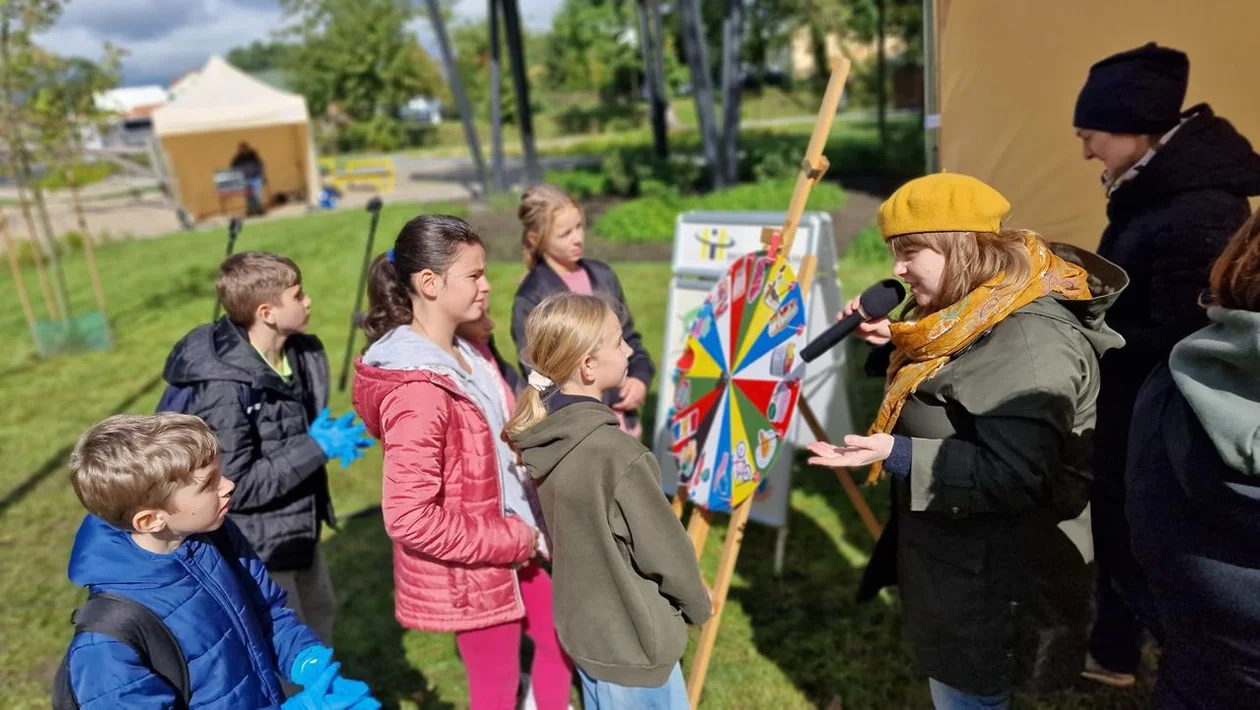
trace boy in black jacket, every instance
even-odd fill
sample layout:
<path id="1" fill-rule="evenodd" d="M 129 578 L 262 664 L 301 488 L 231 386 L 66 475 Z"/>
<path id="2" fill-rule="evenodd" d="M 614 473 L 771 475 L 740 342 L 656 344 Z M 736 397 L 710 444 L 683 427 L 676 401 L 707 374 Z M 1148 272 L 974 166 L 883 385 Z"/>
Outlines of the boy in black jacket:
<path id="1" fill-rule="evenodd" d="M 344 468 L 372 443 L 347 417 L 333 421 L 328 418 L 329 371 L 327 358 L 319 338 L 302 333 L 309 321 L 310 299 L 302 290 L 301 274 L 295 263 L 285 257 L 259 252 L 244 252 L 229 257 L 222 263 L 216 285 L 226 316 L 216 322 L 196 328 L 175 345 L 166 362 L 164 377 L 171 387 L 190 388 L 191 394 L 185 409 L 206 421 L 219 439 L 224 475 L 236 484 L 231 517 L 264 562 L 273 580 L 287 592 L 290 608 L 327 643 L 331 643 L 335 607 L 331 582 L 317 545 L 322 523 L 335 524 L 325 465 L 330 459 L 340 457 Z"/>

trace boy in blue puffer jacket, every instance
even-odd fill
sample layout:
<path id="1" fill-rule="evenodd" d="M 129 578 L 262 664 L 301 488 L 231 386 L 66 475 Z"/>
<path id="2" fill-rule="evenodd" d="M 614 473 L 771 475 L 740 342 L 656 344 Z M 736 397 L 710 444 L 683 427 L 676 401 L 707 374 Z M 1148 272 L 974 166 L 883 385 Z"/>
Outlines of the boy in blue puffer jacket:
<path id="1" fill-rule="evenodd" d="M 321 710 L 325 708 L 378 709 L 365 683 L 340 678 L 330 649 L 286 607 L 285 592 L 270 580 L 264 566 L 227 515 L 235 484 L 221 474 L 217 437 L 201 419 L 189 415 L 167 413 L 147 416 L 121 415 L 108 418 L 82 434 L 70 459 L 73 488 L 88 513 L 77 532 L 69 567 L 70 580 L 96 594 L 109 593 L 137 602 L 156 614 L 171 632 L 186 657 L 192 709 L 281 708 L 285 710 Z M 70 686 L 81 709 L 177 707 L 175 691 L 129 645 L 105 634 L 83 631 L 72 639 L 67 657 Z M 286 701 L 281 679 L 305 688 Z M 225 535 L 218 544 L 209 537 Z"/>

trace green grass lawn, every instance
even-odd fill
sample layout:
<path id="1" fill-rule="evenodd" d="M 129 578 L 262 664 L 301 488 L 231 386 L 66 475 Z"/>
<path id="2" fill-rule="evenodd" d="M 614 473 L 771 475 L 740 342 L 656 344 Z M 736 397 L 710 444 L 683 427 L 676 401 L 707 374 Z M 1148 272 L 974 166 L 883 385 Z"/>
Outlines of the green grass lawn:
<path id="1" fill-rule="evenodd" d="M 224 245 L 221 232 L 209 232 L 109 245 L 98 256 L 114 326 L 115 345 L 111 351 L 35 360 L 8 272 L 0 277 L 0 336 L 7 346 L 0 358 L 0 388 L 6 405 L 0 411 L 0 618 L 0 706 L 7 710 L 48 707 L 47 690 L 70 634 L 69 614 L 84 597 L 64 576 L 70 545 L 82 513 L 69 485 L 64 459 L 81 430 L 113 412 L 150 412 L 161 391 L 159 376 L 168 348 L 187 330 L 209 318 L 212 308 L 212 277 Z M 838 698 L 847 710 L 927 707 L 926 685 L 913 674 L 898 637 L 900 618 L 894 597 L 858 607 L 852 598 L 871 541 L 829 471 L 799 467 L 792 499 L 791 533 L 784 576 L 776 580 L 771 570 L 775 532 L 753 524 L 748 531 L 706 686 L 704 708 L 823 708 Z M 387 707 L 466 708 L 465 681 L 452 636 L 403 631 L 392 618 L 391 552 L 379 518 L 380 448 L 347 470 L 329 470 L 343 529 L 328 535 L 326 548 L 341 604 L 335 646 L 349 676 L 368 680 Z M 294 258 L 303 269 L 306 290 L 314 299 L 311 329 L 323 338 L 337 375 L 344 346 L 368 219 L 361 212 L 342 212 L 248 225 L 237 248 L 273 250 Z M 616 265 L 645 338 L 659 356 L 667 297 L 668 263 L 629 263 Z M 1148 695 L 1142 693 L 1070 694 L 1036 706 L 1050 708 L 1137 708 Z M 504 327 L 521 266 L 498 262 L 490 267 L 493 312 Z M 87 309 L 93 300 L 81 259 L 73 256 L 64 267 L 76 310 Z M 876 262 L 841 262 L 842 282 L 858 288 L 885 275 L 886 267 Z M 880 392 L 878 382 L 850 382 L 859 421 L 866 420 Z M 381 215 L 380 251 L 415 207 L 390 204 Z M 887 517 L 887 501 L 882 489 L 866 491 L 879 516 Z M 710 576 L 716 563 L 718 526 L 704 562 Z M 333 410 L 348 409 L 348 393 L 334 393 Z M 510 338 L 500 338 L 511 361 Z M 487 235 L 487 239 L 515 239 L 514 235 Z"/>

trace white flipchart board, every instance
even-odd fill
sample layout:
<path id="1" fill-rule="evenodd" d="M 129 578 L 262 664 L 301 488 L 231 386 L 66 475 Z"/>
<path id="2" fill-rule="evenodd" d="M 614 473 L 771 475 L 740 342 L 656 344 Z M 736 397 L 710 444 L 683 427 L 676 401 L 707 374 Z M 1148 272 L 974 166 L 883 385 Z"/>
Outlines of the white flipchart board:
<path id="1" fill-rule="evenodd" d="M 678 472 L 670 448 L 669 420 L 674 398 L 674 365 L 682 354 L 692 321 L 711 289 L 739 256 L 762 249 L 761 234 L 763 227 L 780 228 L 787 214 L 779 212 L 688 212 L 678 216 L 674 240 L 673 271 L 669 298 L 657 409 L 653 434 L 653 449 L 662 470 L 662 488 L 672 497 L 678 486 Z M 816 274 L 807 301 L 807 337 L 811 340 L 832 324 L 844 301 L 834 267 L 837 260 L 831 216 L 824 212 L 808 212 L 803 215 L 788 259 L 798 271 L 802 257 L 812 253 L 817 259 Z M 846 384 L 845 348 L 837 346 L 808 365 L 801 390 L 825 430 L 836 439 L 853 430 Z M 767 484 L 757 493 L 750 517 L 759 523 L 780 528 L 787 526 L 793 449 L 815 441 L 808 427 L 798 415 L 789 430 L 786 447 L 768 477 Z"/>

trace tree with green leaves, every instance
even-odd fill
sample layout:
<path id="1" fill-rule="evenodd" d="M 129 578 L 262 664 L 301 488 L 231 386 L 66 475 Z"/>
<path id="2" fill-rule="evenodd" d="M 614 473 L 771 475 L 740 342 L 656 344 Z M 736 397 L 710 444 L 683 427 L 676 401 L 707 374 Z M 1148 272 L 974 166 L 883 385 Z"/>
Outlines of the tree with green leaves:
<path id="1" fill-rule="evenodd" d="M 284 42 L 256 40 L 247 45 L 234 48 L 227 53 L 226 60 L 235 67 L 247 73 L 253 73 L 286 68 L 290 63 L 289 54 L 293 49 L 293 45 Z"/>
<path id="2" fill-rule="evenodd" d="M 444 88 L 440 70 L 405 26 L 415 17 L 415 11 L 408 0 L 281 0 L 282 6 L 296 22 L 291 31 L 296 41 L 288 59 L 295 90 L 304 95 L 315 114 L 323 114 L 333 103 L 355 121 L 367 121 L 379 115 L 394 118 L 408 101 L 420 95 L 441 96 Z"/>

